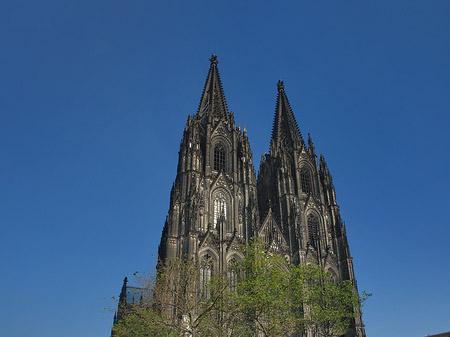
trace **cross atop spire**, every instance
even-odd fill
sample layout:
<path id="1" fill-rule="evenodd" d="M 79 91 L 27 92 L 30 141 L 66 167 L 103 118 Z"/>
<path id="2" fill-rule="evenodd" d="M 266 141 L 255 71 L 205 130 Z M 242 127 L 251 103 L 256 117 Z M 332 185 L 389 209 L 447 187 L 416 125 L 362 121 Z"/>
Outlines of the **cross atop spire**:
<path id="1" fill-rule="evenodd" d="M 204 88 L 200 102 L 198 113 L 201 116 L 207 115 L 212 117 L 214 119 L 223 119 L 228 120 L 229 114 L 221 82 L 220 77 L 217 66 L 219 62 L 216 55 L 214 53 L 209 60 L 211 62 L 209 71 Z"/>
<path id="2" fill-rule="evenodd" d="M 284 90 L 284 82 L 280 79 L 277 84 L 278 90 L 279 92 L 283 90 Z"/>
<path id="3" fill-rule="evenodd" d="M 304 142 L 288 100 L 284 88 L 284 84 L 282 80 L 279 80 L 277 84 L 278 89 L 278 93 L 272 132 L 271 153 L 276 152 L 281 146 L 289 149 L 300 148 L 304 143 Z"/>
<path id="4" fill-rule="evenodd" d="M 210 64 L 214 64 L 216 65 L 220 62 L 217 60 L 217 56 L 214 54 L 212 54 L 212 57 L 208 60 L 212 63 Z"/>

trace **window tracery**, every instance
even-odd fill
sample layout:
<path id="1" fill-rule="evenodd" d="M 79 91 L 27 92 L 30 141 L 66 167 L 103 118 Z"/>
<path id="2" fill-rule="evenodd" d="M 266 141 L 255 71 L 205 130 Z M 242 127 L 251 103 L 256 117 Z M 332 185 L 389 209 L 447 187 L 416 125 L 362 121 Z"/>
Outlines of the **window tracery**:
<path id="1" fill-rule="evenodd" d="M 222 144 L 217 144 L 214 149 L 214 170 L 221 171 L 225 171 L 225 149 Z"/>
<path id="2" fill-rule="evenodd" d="M 311 179 L 309 170 L 305 167 L 303 167 L 300 172 L 301 186 L 302 191 L 307 194 L 311 193 L 312 189 L 311 188 Z"/>
<path id="3" fill-rule="evenodd" d="M 216 228 L 219 219 L 222 214 L 226 220 L 227 212 L 227 206 L 226 199 L 225 195 L 221 192 L 220 192 L 216 194 L 214 201 L 214 215 L 213 228 Z"/>
<path id="4" fill-rule="evenodd" d="M 229 282 L 230 290 L 232 291 L 236 291 L 236 287 L 238 280 L 238 276 L 236 268 L 237 268 L 237 263 L 236 259 L 232 258 L 228 263 L 227 270 L 227 275 Z"/>
<path id="5" fill-rule="evenodd" d="M 312 247 L 317 248 L 318 230 L 318 224 L 319 226 L 318 218 L 313 214 L 309 214 L 307 220 L 309 242 Z"/>
<path id="6" fill-rule="evenodd" d="M 207 298 L 209 298 L 209 291 L 208 286 L 211 280 L 212 273 L 213 267 L 213 262 L 212 257 L 208 254 L 204 255 L 201 260 L 200 271 L 200 291 L 203 296 Z"/>

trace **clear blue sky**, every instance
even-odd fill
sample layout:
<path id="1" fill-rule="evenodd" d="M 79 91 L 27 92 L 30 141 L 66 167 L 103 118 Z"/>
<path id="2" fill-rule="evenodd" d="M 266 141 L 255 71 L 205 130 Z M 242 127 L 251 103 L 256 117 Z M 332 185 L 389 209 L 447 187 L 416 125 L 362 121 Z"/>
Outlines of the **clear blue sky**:
<path id="1" fill-rule="evenodd" d="M 176 173 L 179 145 L 188 114 L 197 111 L 212 52 L 217 54 L 227 102 L 238 123 L 247 127 L 257 168 L 261 154 L 268 150 L 276 96 L 276 81 L 282 79 L 303 136 L 310 132 L 318 152 L 325 155 L 334 179 L 342 215 L 345 220 L 359 288 L 374 292 L 363 311 L 368 337 L 416 337 L 450 330 L 450 263 L 449 254 L 450 218 L 450 133 L 450 0 L 306 1 L 80 1 L 13 1 L 0 2 L 0 264 L 1 276 L 0 335 L 7 337 L 88 337 L 109 336 L 113 314 L 100 312 L 119 293 L 124 275 L 152 268 L 169 202 L 169 192 Z"/>

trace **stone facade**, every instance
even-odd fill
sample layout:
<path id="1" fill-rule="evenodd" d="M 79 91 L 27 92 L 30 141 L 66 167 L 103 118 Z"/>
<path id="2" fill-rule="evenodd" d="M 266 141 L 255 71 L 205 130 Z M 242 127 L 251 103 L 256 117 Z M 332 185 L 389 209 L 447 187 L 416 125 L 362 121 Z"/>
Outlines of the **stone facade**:
<path id="1" fill-rule="evenodd" d="M 295 264 L 316 263 L 330 271 L 336 280 L 349 280 L 357 287 L 344 225 L 341 219 L 331 175 L 323 156 L 318 161 L 313 143 L 309 135 L 306 144 L 299 130 L 282 82 L 278 82 L 278 94 L 269 153 L 262 155 L 259 173 L 256 177 L 251 149 L 245 128 L 236 127 L 233 114 L 228 110 L 218 70 L 218 59 L 213 55 L 198 111 L 195 115 L 189 115 L 180 146 L 177 175 L 170 194 L 170 209 L 163 230 L 159 251 L 160 261 L 170 258 L 189 256 L 204 262 L 200 271 L 200 282 L 206 282 L 213 272 L 226 272 L 235 261 L 244 258 L 239 247 L 257 236 L 273 250 L 278 252 Z M 347 335 L 365 337 L 362 320 L 358 317 Z"/>

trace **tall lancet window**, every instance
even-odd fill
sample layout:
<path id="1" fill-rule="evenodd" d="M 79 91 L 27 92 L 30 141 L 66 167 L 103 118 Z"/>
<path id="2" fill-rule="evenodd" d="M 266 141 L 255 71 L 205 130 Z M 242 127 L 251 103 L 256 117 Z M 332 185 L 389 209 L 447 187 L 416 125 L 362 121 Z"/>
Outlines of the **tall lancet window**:
<path id="1" fill-rule="evenodd" d="M 217 144 L 214 149 L 214 170 L 221 171 L 225 171 L 225 150 L 222 144 Z"/>
<path id="2" fill-rule="evenodd" d="M 227 274 L 229 281 L 230 290 L 235 291 L 236 291 L 236 287 L 238 280 L 238 276 L 236 268 L 237 268 L 237 262 L 233 257 L 228 263 L 227 270 Z"/>
<path id="3" fill-rule="evenodd" d="M 211 280 L 212 273 L 213 267 L 213 262 L 211 256 L 208 254 L 204 255 L 201 260 L 200 271 L 200 289 L 201 295 L 205 297 L 205 298 L 209 298 L 209 291 L 208 287 Z"/>
<path id="4" fill-rule="evenodd" d="M 307 220 L 308 232 L 309 242 L 312 247 L 317 248 L 318 232 L 318 227 L 319 223 L 318 218 L 313 214 L 309 214 Z"/>
<path id="5" fill-rule="evenodd" d="M 311 193 L 311 180 L 310 173 L 308 169 L 304 167 L 305 168 L 302 168 L 300 173 L 301 185 L 302 191 L 307 194 Z"/>
<path id="6" fill-rule="evenodd" d="M 214 216 L 213 227 L 216 228 L 219 219 L 222 214 L 226 220 L 227 213 L 226 215 L 227 209 L 226 198 L 222 192 L 220 192 L 216 194 L 214 201 Z"/>

